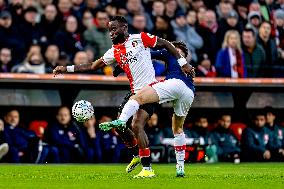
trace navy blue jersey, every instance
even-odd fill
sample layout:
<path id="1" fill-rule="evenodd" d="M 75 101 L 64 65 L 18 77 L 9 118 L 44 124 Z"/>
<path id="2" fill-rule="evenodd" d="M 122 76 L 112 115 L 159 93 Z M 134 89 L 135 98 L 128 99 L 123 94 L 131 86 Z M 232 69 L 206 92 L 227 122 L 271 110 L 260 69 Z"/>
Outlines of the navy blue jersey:
<path id="1" fill-rule="evenodd" d="M 175 57 L 169 53 L 168 52 L 167 50 L 163 49 L 162 50 L 152 51 L 151 52 L 151 58 L 153 59 L 164 60 L 166 63 L 167 69 L 166 78 L 164 79 L 170 79 L 174 78 L 182 80 L 194 93 L 195 91 L 195 90 L 192 77 L 190 76 L 186 76 L 183 72 Z"/>

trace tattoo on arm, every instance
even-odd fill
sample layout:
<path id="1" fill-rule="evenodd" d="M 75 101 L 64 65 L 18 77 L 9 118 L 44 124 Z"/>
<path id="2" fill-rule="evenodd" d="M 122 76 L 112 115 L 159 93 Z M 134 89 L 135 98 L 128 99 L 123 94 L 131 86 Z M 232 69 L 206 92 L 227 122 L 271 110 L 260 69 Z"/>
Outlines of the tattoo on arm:
<path id="1" fill-rule="evenodd" d="M 178 59 L 182 57 L 181 56 L 174 46 L 175 45 L 173 45 L 168 41 L 164 39 L 160 38 L 158 38 L 157 41 L 156 47 L 160 48 L 164 48 L 170 53 Z"/>

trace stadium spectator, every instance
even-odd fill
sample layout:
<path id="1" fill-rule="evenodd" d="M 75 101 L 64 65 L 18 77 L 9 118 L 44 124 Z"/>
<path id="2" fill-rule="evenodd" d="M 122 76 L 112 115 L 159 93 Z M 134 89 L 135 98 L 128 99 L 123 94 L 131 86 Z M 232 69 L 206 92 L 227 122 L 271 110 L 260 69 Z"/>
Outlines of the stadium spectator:
<path id="1" fill-rule="evenodd" d="M 218 76 L 222 77 L 241 78 L 246 77 L 246 74 L 244 66 L 244 60 L 241 47 L 240 40 L 240 36 L 238 32 L 234 30 L 229 30 L 225 35 L 224 41 L 223 42 L 222 49 L 218 52 L 215 65 L 217 70 Z"/>
<path id="2" fill-rule="evenodd" d="M 203 41 L 202 39 L 192 26 L 188 25 L 184 14 L 183 13 L 179 14 L 178 12 L 175 19 L 171 21 L 171 24 L 174 30 L 174 35 L 175 33 L 176 37 L 177 40 L 185 42 L 191 53 L 192 59 L 196 64 L 197 61 L 197 57 L 196 50 L 201 48 L 203 45 Z"/>
<path id="3" fill-rule="evenodd" d="M 276 9 L 280 9 L 284 10 L 284 0 L 278 0 L 275 7 Z"/>
<path id="4" fill-rule="evenodd" d="M 199 64 L 196 70 L 196 76 L 201 77 L 216 77 L 217 75 L 216 69 L 215 69 L 214 65 L 212 65 L 208 55 L 206 54 L 201 54 L 201 56 L 199 58 Z"/>
<path id="5" fill-rule="evenodd" d="M 246 26 L 247 27 L 253 28 L 256 34 L 258 34 L 258 32 L 260 25 L 262 22 L 262 18 L 259 12 L 253 11 L 251 11 L 248 15 L 248 22 Z"/>
<path id="6" fill-rule="evenodd" d="M 64 107 L 60 107 L 56 116 L 56 122 L 53 123 L 49 125 L 47 130 L 45 134 L 46 134 L 46 139 L 49 144 L 58 148 L 60 157 L 60 162 L 63 163 L 78 162 L 82 162 L 83 160 L 84 152 L 82 148 L 83 146 L 83 139 L 80 133 L 79 127 L 71 120 L 71 114 L 69 108 L 62 106 Z"/>
<path id="7" fill-rule="evenodd" d="M 31 131 L 29 131 L 19 126 L 20 122 L 20 115 L 18 111 L 14 109 L 6 113 L 4 118 L 5 124 L 4 131 L 6 134 L 7 138 L 7 142 L 9 146 L 8 158 L 8 162 L 16 163 L 25 162 L 31 162 L 31 154 L 33 154 L 37 148 L 37 146 L 33 144 L 38 141 L 37 140 L 35 133 Z"/>
<path id="8" fill-rule="evenodd" d="M 73 16 L 68 16 L 66 19 L 65 25 L 64 29 L 59 31 L 55 34 L 54 43 L 59 47 L 60 51 L 64 51 L 71 60 L 74 56 L 76 52 L 83 50 L 82 38 L 78 32 L 78 23 L 77 19 Z M 62 0 L 60 1 L 64 1 L 66 0 Z"/>
<path id="9" fill-rule="evenodd" d="M 236 9 L 239 16 L 239 23 L 242 28 L 246 28 L 245 27 L 248 21 L 248 8 L 247 4 L 249 4 L 244 0 L 239 1 L 236 5 L 237 7 L 237 9 Z"/>
<path id="10" fill-rule="evenodd" d="M 259 113 L 256 113 L 256 114 L 253 118 L 252 126 L 247 128 L 243 131 L 241 141 L 241 146 L 242 160 L 247 161 L 268 161 L 271 159 L 270 142 L 271 142 L 270 133 L 266 127 L 265 128 L 266 118 L 264 111 Z"/>
<path id="11" fill-rule="evenodd" d="M 86 9 L 91 11 L 93 15 L 95 12 L 96 12 L 100 5 L 100 1 L 98 0 L 87 0 L 85 1 L 86 5 Z"/>
<path id="12" fill-rule="evenodd" d="M 148 121 L 146 125 L 145 126 L 145 131 L 147 134 L 149 141 L 149 145 L 152 146 L 157 146 L 162 144 L 162 141 L 164 137 L 163 133 L 163 129 L 159 127 L 158 121 L 159 121 L 158 115 L 155 112 Z"/>
<path id="13" fill-rule="evenodd" d="M 40 53 L 29 53 L 23 63 L 20 64 L 15 66 L 12 68 L 12 72 L 23 73 L 29 73 L 42 74 L 46 72 L 45 68 L 45 64 L 43 59 Z"/>
<path id="14" fill-rule="evenodd" d="M 70 0 L 59 0 L 57 5 L 58 9 L 58 15 L 61 23 L 64 22 L 66 22 L 67 18 L 72 15 L 72 1 Z"/>
<path id="15" fill-rule="evenodd" d="M 12 18 L 11 14 L 7 11 L 2 11 L 0 14 L 0 39 L 1 43 L 0 44 L 0 48 L 6 47 L 7 48 L 13 49 L 13 58 L 15 61 L 17 63 L 23 60 L 25 55 L 24 56 L 26 46 L 22 35 L 19 31 L 16 24 Z"/>
<path id="16" fill-rule="evenodd" d="M 174 32 L 173 34 L 173 29 L 170 23 L 170 20 L 165 16 L 158 16 L 155 18 L 154 25 L 155 23 L 153 31 L 151 32 L 152 34 L 165 39 L 169 41 L 175 41 L 176 39 Z"/>
<path id="17" fill-rule="evenodd" d="M 198 11 L 200 8 L 205 6 L 203 0 L 192 0 L 191 4 L 192 8 L 194 11 Z"/>
<path id="18" fill-rule="evenodd" d="M 242 30 L 241 26 L 238 23 L 239 16 L 235 10 L 231 10 L 228 14 L 226 18 L 225 19 L 221 19 L 218 24 L 217 37 L 218 43 L 219 41 L 218 47 L 221 47 L 222 40 L 223 40 L 225 35 L 227 31 L 231 30 L 235 30 L 238 31 L 239 34 L 241 34 Z"/>
<path id="19" fill-rule="evenodd" d="M 271 145 L 271 159 L 274 161 L 284 161 L 284 129 L 276 123 L 276 115 L 275 110 L 271 107 L 267 107 L 265 108 L 266 118 L 266 127 L 270 133 Z"/>
<path id="20" fill-rule="evenodd" d="M 71 0 L 72 4 L 72 11 L 73 15 L 77 17 L 78 20 L 82 20 L 83 14 L 84 9 L 85 11 L 85 4 L 84 0 Z"/>
<path id="21" fill-rule="evenodd" d="M 126 16 L 127 22 L 131 25 L 133 25 L 133 21 L 134 15 L 139 14 L 144 14 L 146 19 L 146 27 L 148 31 L 152 31 L 152 30 L 154 26 L 150 16 L 147 12 L 144 11 L 144 8 L 142 4 L 141 0 L 127 0 L 126 7 L 128 11 L 128 15 Z"/>
<path id="22" fill-rule="evenodd" d="M 81 128 L 81 130 L 85 145 L 83 146 L 86 155 L 85 156 L 86 161 L 89 163 L 98 162 L 102 162 L 102 153 L 100 143 L 101 139 L 101 135 L 102 135 L 100 131 L 96 131 L 95 124 L 96 126 L 96 119 L 94 118 L 85 122 Z"/>
<path id="23" fill-rule="evenodd" d="M 163 1 L 161 0 L 157 0 L 153 2 L 152 7 L 151 18 L 153 23 L 155 22 L 157 17 L 160 16 L 164 16 L 165 9 L 165 5 Z"/>
<path id="24" fill-rule="evenodd" d="M 239 146 L 237 138 L 232 134 L 229 128 L 231 124 L 231 116 L 229 115 L 222 115 L 221 119 L 219 120 L 219 124 L 217 127 L 211 134 L 212 141 L 217 147 L 218 160 L 221 161 L 225 161 L 239 163 L 240 159 L 240 146 Z"/>
<path id="25" fill-rule="evenodd" d="M 23 13 L 24 19 L 23 23 L 18 27 L 20 27 L 20 31 L 24 38 L 26 46 L 28 47 L 32 44 L 38 44 L 42 46 L 46 45 L 47 41 L 47 37 L 45 36 L 44 32 L 37 21 L 38 12 L 36 8 L 32 6 L 31 6 L 27 8 L 26 8 Z"/>
<path id="26" fill-rule="evenodd" d="M 179 10 L 179 9 L 177 0 L 167 0 L 165 4 L 165 16 L 169 17 L 171 20 L 175 19 L 177 13 L 181 13 L 183 11 Z"/>
<path id="27" fill-rule="evenodd" d="M 88 56 L 86 52 L 84 51 L 80 51 L 76 53 L 73 61 L 74 65 L 77 65 L 84 64 L 88 63 Z"/>
<path id="28" fill-rule="evenodd" d="M 54 38 L 55 34 L 59 29 L 61 24 L 57 14 L 58 14 L 57 10 L 55 6 L 56 5 L 50 4 L 44 8 L 44 12 L 42 16 L 41 17 L 40 27 L 42 31 L 44 31 L 49 42 L 51 42 Z"/>
<path id="29" fill-rule="evenodd" d="M 258 42 L 263 48 L 265 50 L 266 62 L 265 68 L 266 72 L 264 76 L 272 77 L 273 75 L 273 65 L 277 63 L 278 57 L 278 53 L 275 39 L 271 38 L 271 24 L 265 21 L 260 25 L 259 32 L 259 34 L 257 40 Z"/>
<path id="30" fill-rule="evenodd" d="M 4 127 L 4 123 L 2 119 L 0 119 L 0 162 L 2 158 L 8 153 L 9 147 L 8 143 L 7 142 L 7 137 L 5 136 Z"/>
<path id="31" fill-rule="evenodd" d="M 96 53 L 95 55 L 95 59 L 102 57 L 105 52 L 112 46 L 112 44 L 107 27 L 107 24 L 109 20 L 108 15 L 105 11 L 101 10 L 100 10 L 96 13 L 95 18 L 97 25 L 95 25 L 89 29 L 87 29 L 84 33 L 84 38 L 86 41 L 87 45 L 91 46 L 95 49 L 94 53 Z"/>
<path id="32" fill-rule="evenodd" d="M 199 33 L 206 45 L 202 45 L 204 46 L 198 51 L 202 54 L 204 53 L 208 55 L 211 62 L 214 64 L 216 59 L 216 55 L 218 51 L 217 44 L 218 46 L 217 40 L 217 36 L 218 24 L 216 19 L 216 15 L 214 11 L 212 10 L 207 10 L 205 13 L 205 20 L 202 22 L 201 23 L 199 19 L 199 24 L 197 27 L 197 32 Z"/>
<path id="33" fill-rule="evenodd" d="M 225 19 L 227 18 L 229 14 L 233 9 L 233 7 L 230 1 L 228 0 L 221 0 L 217 7 L 216 6 L 217 17 L 218 15 L 218 20 Z"/>
<path id="34" fill-rule="evenodd" d="M 85 10 L 83 14 L 83 16 L 82 23 L 86 30 L 87 29 L 91 29 L 94 25 L 94 19 L 93 15 L 90 10 Z"/>
<path id="35" fill-rule="evenodd" d="M 276 29 L 276 40 L 280 56 L 279 63 L 280 65 L 284 60 L 284 10 L 279 9 L 275 11 L 275 15 Z"/>
<path id="36" fill-rule="evenodd" d="M 11 1 L 11 5 L 9 6 L 9 10 L 12 16 L 13 24 L 13 25 L 18 26 L 23 20 L 22 14 L 23 12 L 23 1 Z"/>
<path id="37" fill-rule="evenodd" d="M 11 50 L 7 48 L 3 48 L 1 49 L 0 50 L 0 72 L 9 73 L 11 71 L 12 63 L 12 59 Z"/>
<path id="38" fill-rule="evenodd" d="M 148 33 L 148 31 L 146 27 L 146 19 L 144 14 L 135 14 L 133 17 L 132 25 L 129 26 L 129 33 L 131 34 L 135 34 L 139 33 L 144 32 Z"/>
<path id="39" fill-rule="evenodd" d="M 58 46 L 57 46 L 53 44 L 52 44 L 48 46 L 45 52 L 45 56 L 44 57 L 45 61 L 46 73 L 52 73 L 53 69 L 58 65 L 59 55 L 59 50 Z"/>
<path id="40" fill-rule="evenodd" d="M 256 42 L 256 35 L 253 29 L 251 28 L 244 29 L 244 30 L 242 34 L 242 48 L 244 56 L 244 60 L 245 66 L 247 70 L 247 77 L 253 78 L 254 77 L 261 77 L 263 76 L 262 69 L 266 62 L 265 52 L 263 48 Z"/>

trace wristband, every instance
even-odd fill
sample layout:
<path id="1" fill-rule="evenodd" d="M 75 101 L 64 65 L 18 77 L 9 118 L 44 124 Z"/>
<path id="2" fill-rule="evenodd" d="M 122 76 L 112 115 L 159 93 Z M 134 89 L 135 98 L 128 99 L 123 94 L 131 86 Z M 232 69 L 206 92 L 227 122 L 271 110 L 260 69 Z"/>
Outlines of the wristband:
<path id="1" fill-rule="evenodd" d="M 73 65 L 71 66 L 67 66 L 66 69 L 67 67 L 67 72 L 74 72 L 75 68 L 75 66 Z"/>
<path id="2" fill-rule="evenodd" d="M 180 67 L 185 66 L 183 65 L 187 64 L 187 60 L 183 57 L 180 58 L 176 61 L 179 63 Z"/>

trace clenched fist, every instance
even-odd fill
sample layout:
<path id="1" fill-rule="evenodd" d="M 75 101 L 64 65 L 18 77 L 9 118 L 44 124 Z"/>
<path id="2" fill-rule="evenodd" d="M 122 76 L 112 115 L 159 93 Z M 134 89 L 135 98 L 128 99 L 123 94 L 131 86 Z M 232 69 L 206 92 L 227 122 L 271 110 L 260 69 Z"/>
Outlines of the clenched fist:
<path id="1" fill-rule="evenodd" d="M 57 66 L 53 71 L 53 72 L 55 76 L 62 73 L 66 73 L 67 71 L 67 67 L 65 66 Z"/>
<path id="2" fill-rule="evenodd" d="M 190 75 L 193 79 L 195 76 L 195 68 L 188 64 L 187 64 L 182 67 L 182 71 L 187 75 Z"/>

